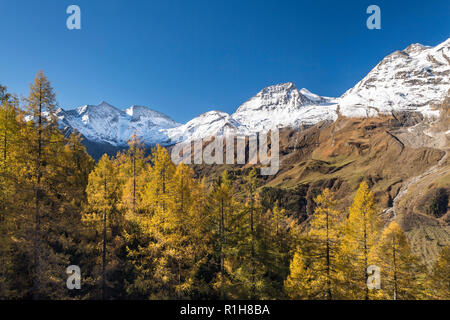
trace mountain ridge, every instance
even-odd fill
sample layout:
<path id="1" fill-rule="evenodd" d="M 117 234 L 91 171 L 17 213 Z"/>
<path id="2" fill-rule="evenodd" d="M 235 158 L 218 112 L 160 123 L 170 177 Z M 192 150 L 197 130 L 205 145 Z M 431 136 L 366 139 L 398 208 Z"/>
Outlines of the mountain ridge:
<path id="1" fill-rule="evenodd" d="M 170 145 L 183 141 L 206 138 L 211 136 L 229 134 L 247 135 L 275 128 L 292 127 L 296 128 L 305 125 L 313 125 L 321 121 L 328 120 L 334 121 L 340 116 L 351 117 L 370 117 L 402 111 L 418 112 L 426 117 L 439 118 L 439 111 L 434 109 L 434 105 L 441 103 L 450 88 L 450 38 L 434 47 L 419 44 L 411 44 L 407 48 L 393 52 L 380 61 L 364 78 L 338 98 L 326 97 L 315 94 L 304 88 L 299 90 L 292 81 L 265 87 L 252 97 L 240 105 L 233 114 L 215 110 L 205 112 L 184 124 L 177 123 L 167 115 L 144 106 L 131 106 L 123 111 L 103 101 L 98 105 L 86 105 L 67 111 L 58 108 L 57 114 L 61 127 L 71 131 L 75 130 L 92 142 L 105 143 L 124 148 L 132 135 L 137 135 L 142 142 L 148 145 Z"/>

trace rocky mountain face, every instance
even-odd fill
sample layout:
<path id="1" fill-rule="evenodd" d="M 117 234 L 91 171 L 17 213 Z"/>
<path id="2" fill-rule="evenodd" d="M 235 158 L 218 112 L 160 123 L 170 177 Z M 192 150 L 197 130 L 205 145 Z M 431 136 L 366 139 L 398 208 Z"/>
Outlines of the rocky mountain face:
<path id="1" fill-rule="evenodd" d="M 98 105 L 86 105 L 73 110 L 66 111 L 62 109 L 58 109 L 56 113 L 62 128 L 71 131 L 75 130 L 91 143 L 108 144 L 112 146 L 121 147 L 126 146 L 128 141 L 133 134 L 137 135 L 144 143 L 149 144 L 163 143 L 168 138 L 162 131 L 166 129 L 176 127 L 180 125 L 166 115 L 143 106 L 133 106 L 123 111 L 105 102 L 102 102 Z"/>
<path id="2" fill-rule="evenodd" d="M 182 125 L 177 127 L 164 130 L 168 137 L 169 144 L 172 144 L 183 141 L 195 140 L 218 135 L 223 135 L 229 133 L 234 133 L 239 131 L 240 124 L 227 113 L 215 110 L 213 111 L 206 112 Z"/>
<path id="3" fill-rule="evenodd" d="M 246 135 L 275 127 L 280 128 L 280 170 L 273 176 L 261 177 L 260 184 L 262 204 L 277 202 L 290 214 L 302 221 L 307 221 L 313 211 L 313 199 L 323 188 L 328 187 L 336 194 L 342 208 L 348 207 L 361 180 L 366 180 L 375 194 L 381 217 L 386 223 L 394 219 L 403 227 L 414 251 L 426 263 L 431 264 L 443 246 L 450 245 L 450 212 L 449 208 L 450 186 L 450 39 L 435 47 L 428 47 L 416 44 L 387 56 L 364 78 L 339 98 L 322 97 L 303 89 L 298 90 L 292 82 L 266 87 L 240 106 L 233 114 L 217 111 L 206 112 L 184 124 L 177 123 L 164 114 L 142 106 L 133 106 L 123 111 L 104 102 L 96 106 L 87 105 L 70 111 L 58 110 L 57 114 L 62 128 L 68 131 L 78 131 L 83 135 L 89 153 L 97 158 L 104 152 L 114 153 L 125 146 L 127 141 L 134 133 L 147 145 L 159 144 L 170 146 L 180 141 L 193 140 L 231 133 Z M 243 178 L 251 165 L 193 165 L 196 175 L 214 181 L 226 168 L 234 179 Z"/>
<path id="4" fill-rule="evenodd" d="M 366 181 L 374 193 L 381 220 L 387 225 L 390 221 L 395 220 L 403 227 L 414 252 L 424 263 L 432 264 L 442 247 L 450 245 L 450 208 L 449 204 L 450 192 L 450 136 L 446 133 L 450 128 L 450 120 L 448 116 L 435 119 L 427 118 L 417 112 L 402 111 L 376 117 L 350 118 L 341 116 L 334 121 L 322 121 L 314 125 L 301 128 L 284 128 L 280 130 L 280 170 L 274 176 L 260 176 L 259 188 L 263 205 L 277 203 L 291 215 L 306 225 L 314 211 L 315 205 L 313 199 L 325 188 L 331 188 L 339 202 L 338 207 L 343 210 L 351 205 L 355 193 L 361 181 Z M 211 183 L 222 174 L 223 170 L 228 170 L 238 186 L 253 165 L 193 165 L 197 176 L 204 177 Z M 437 109 L 444 115 L 449 109 L 449 105 L 444 102 Z"/>
<path id="5" fill-rule="evenodd" d="M 347 91 L 339 100 L 341 114 L 348 117 L 361 116 L 375 116 L 379 114 L 389 114 L 393 111 L 415 111 L 427 116 L 438 117 L 439 113 L 435 107 L 442 102 L 450 88 L 450 38 L 444 42 L 434 47 L 429 47 L 418 44 L 413 44 L 401 51 L 396 51 L 385 58 L 363 79 L 354 87 Z"/>
<path id="6" fill-rule="evenodd" d="M 323 120 L 333 120 L 337 118 L 336 109 L 336 105 L 333 98 L 322 97 L 314 94 L 305 89 L 298 90 L 294 84 L 290 82 L 267 87 L 262 90 L 253 97 L 244 103 L 232 115 L 219 111 L 213 111 L 207 112 L 193 119 L 184 125 L 166 130 L 167 134 L 171 141 L 175 142 L 205 138 L 217 135 L 223 135 L 229 133 L 241 135 L 248 135 L 273 128 L 292 127 L 298 127 L 303 124 L 314 124 Z"/>
<path id="7" fill-rule="evenodd" d="M 440 114 L 436 107 L 444 98 L 450 87 L 450 39 L 434 47 L 429 47 L 418 44 L 414 44 L 403 50 L 394 52 L 385 58 L 359 82 L 339 98 L 322 97 L 303 88 L 299 90 L 290 82 L 267 87 L 245 102 L 232 115 L 219 111 L 208 111 L 184 124 L 179 124 L 166 115 L 143 106 L 133 106 L 123 111 L 105 102 L 96 105 L 86 105 L 73 110 L 66 111 L 59 109 L 57 113 L 61 126 L 69 131 L 76 130 L 92 145 L 109 145 L 110 149 L 126 147 L 127 142 L 134 133 L 142 142 L 148 145 L 160 144 L 168 146 L 181 141 L 192 140 L 230 133 L 246 135 L 274 128 L 296 128 L 313 125 L 326 120 L 335 121 L 339 115 L 352 118 L 384 115 L 403 111 L 416 112 L 427 118 L 438 118 Z"/>
<path id="8" fill-rule="evenodd" d="M 269 129 L 275 127 L 297 127 L 303 124 L 312 124 L 324 120 L 332 120 L 336 118 L 336 99 L 319 96 L 311 93 L 306 89 L 298 90 L 294 84 L 290 82 L 265 88 L 252 98 L 240 106 L 232 116 L 235 119 L 249 132 L 257 132 Z"/>

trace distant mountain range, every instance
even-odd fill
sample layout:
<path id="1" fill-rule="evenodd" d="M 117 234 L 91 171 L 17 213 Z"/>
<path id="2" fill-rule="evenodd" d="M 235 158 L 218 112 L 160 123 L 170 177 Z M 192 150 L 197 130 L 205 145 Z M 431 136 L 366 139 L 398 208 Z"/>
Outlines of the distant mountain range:
<path id="1" fill-rule="evenodd" d="M 119 148 L 126 147 L 127 142 L 134 133 L 142 142 L 148 145 L 162 144 L 169 145 L 182 141 L 204 138 L 228 133 L 249 134 L 277 127 L 291 127 L 296 128 L 302 125 L 312 125 L 324 120 L 336 120 L 339 115 L 350 117 L 368 117 L 400 111 L 413 111 L 421 113 L 426 117 L 439 117 L 439 111 L 434 107 L 442 102 L 450 88 L 450 38 L 433 48 L 414 43 L 401 51 L 396 51 L 385 58 L 372 69 L 367 76 L 338 98 L 324 97 L 310 92 L 306 89 L 298 90 L 294 84 L 290 82 L 267 87 L 237 108 L 236 112 L 232 114 L 219 111 L 210 111 L 202 114 L 184 124 L 177 123 L 168 116 L 144 106 L 132 106 L 125 110 L 121 110 L 105 102 L 95 105 L 87 105 L 71 110 L 57 109 L 57 115 L 61 127 L 68 132 L 76 131 L 82 134 L 86 144 L 93 148 Z"/>

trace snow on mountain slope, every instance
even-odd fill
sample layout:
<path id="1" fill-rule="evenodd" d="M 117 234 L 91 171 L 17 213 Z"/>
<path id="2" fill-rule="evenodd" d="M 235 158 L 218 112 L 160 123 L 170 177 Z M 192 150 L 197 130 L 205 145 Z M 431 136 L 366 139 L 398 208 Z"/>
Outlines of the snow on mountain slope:
<path id="1" fill-rule="evenodd" d="M 86 105 L 73 110 L 64 111 L 58 108 L 57 115 L 62 127 L 68 127 L 77 131 L 90 141 L 108 143 L 114 146 L 124 146 L 133 134 L 136 134 L 142 142 L 150 144 L 160 143 L 168 139 L 167 135 L 161 130 L 174 127 L 181 125 L 161 113 L 142 106 L 132 106 L 124 111 L 120 110 L 105 102 L 103 102 L 98 105 Z"/>
<path id="2" fill-rule="evenodd" d="M 178 124 L 166 115 L 162 113 L 148 108 L 144 106 L 134 105 L 124 111 L 131 117 L 131 121 L 134 122 L 145 121 L 152 125 L 160 126 L 165 127 L 171 127 Z"/>
<path id="3" fill-rule="evenodd" d="M 307 98 L 307 99 L 315 104 L 325 103 L 329 102 L 335 98 L 333 98 L 320 96 L 311 92 L 305 88 L 303 88 L 300 90 L 300 94 L 301 94 Z"/>
<path id="4" fill-rule="evenodd" d="M 189 140 L 194 140 L 214 136 L 218 136 L 232 133 L 240 135 L 247 135 L 274 128 L 291 126 L 296 127 L 302 124 L 313 124 L 323 120 L 333 120 L 337 118 L 336 108 L 337 106 L 332 98 L 321 97 L 303 89 L 303 93 L 297 89 L 293 83 L 292 82 L 266 87 L 249 100 L 240 106 L 234 114 L 230 115 L 227 113 L 219 111 L 213 111 L 207 112 L 191 120 L 187 123 L 181 126 L 164 130 L 167 134 L 173 143 Z"/>
<path id="5" fill-rule="evenodd" d="M 442 101 L 450 87 L 450 38 L 435 47 L 429 47 L 414 43 L 402 51 L 396 51 L 385 58 L 364 78 L 354 87 L 347 91 L 339 100 L 341 114 L 350 117 L 363 116 L 375 116 L 379 113 L 386 114 L 394 111 L 417 111 L 427 116 L 437 117 L 439 113 L 432 106 Z"/>
<path id="6" fill-rule="evenodd" d="M 178 127 L 164 130 L 167 134 L 172 142 L 175 143 L 183 141 L 190 141 L 203 138 L 234 133 L 242 133 L 242 126 L 227 113 L 219 111 L 209 111 L 191 120 L 185 124 Z"/>

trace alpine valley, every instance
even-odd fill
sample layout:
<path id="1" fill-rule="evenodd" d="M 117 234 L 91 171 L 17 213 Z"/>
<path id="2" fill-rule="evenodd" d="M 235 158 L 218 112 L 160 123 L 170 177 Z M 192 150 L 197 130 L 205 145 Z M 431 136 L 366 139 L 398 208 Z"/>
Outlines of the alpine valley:
<path id="1" fill-rule="evenodd" d="M 450 143 L 450 38 L 435 47 L 413 44 L 403 50 L 393 52 L 376 65 L 361 81 L 338 98 L 319 96 L 290 82 L 267 87 L 239 106 L 233 114 L 215 110 L 204 113 L 184 124 L 178 123 L 166 115 L 143 106 L 132 106 L 123 111 L 105 102 L 95 105 L 87 105 L 71 110 L 58 109 L 57 114 L 61 128 L 68 133 L 76 131 L 81 134 L 88 151 L 95 159 L 106 153 L 115 154 L 118 149 L 126 148 L 128 139 L 134 134 L 147 146 L 162 145 L 168 147 L 182 141 L 189 141 L 232 133 L 246 135 L 274 128 L 280 128 L 280 169 L 276 175 L 259 179 L 264 204 L 278 202 L 282 208 L 302 221 L 307 221 L 313 212 L 313 198 L 325 188 L 330 188 L 341 201 L 341 208 L 348 207 L 361 180 L 367 181 L 375 196 L 385 222 L 395 219 L 404 230 L 415 254 L 430 265 L 434 262 L 441 248 L 450 245 L 450 216 L 448 204 L 450 192 L 450 160 L 448 156 Z M 251 167 L 247 165 L 195 165 L 196 175 L 212 181 L 226 169 L 239 181 Z"/>

